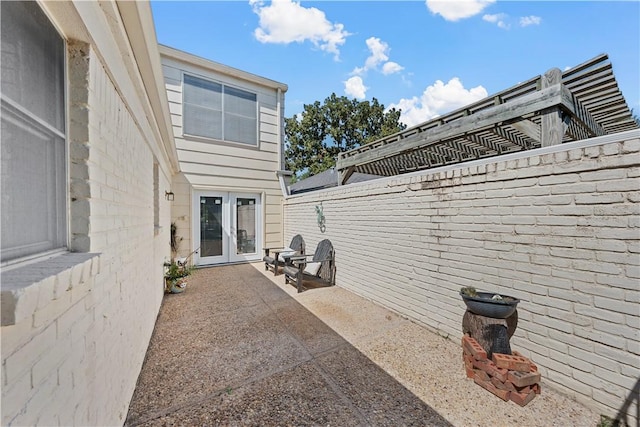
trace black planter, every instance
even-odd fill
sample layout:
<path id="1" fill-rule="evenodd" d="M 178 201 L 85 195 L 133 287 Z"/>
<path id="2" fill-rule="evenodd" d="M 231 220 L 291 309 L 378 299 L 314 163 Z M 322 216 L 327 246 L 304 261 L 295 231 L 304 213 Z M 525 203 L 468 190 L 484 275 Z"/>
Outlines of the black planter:
<path id="1" fill-rule="evenodd" d="M 515 311 L 516 307 L 520 300 L 515 298 L 504 295 L 500 295 L 507 300 L 492 300 L 492 297 L 496 294 L 485 292 L 477 292 L 477 296 L 473 297 L 467 296 L 461 293 L 461 295 L 469 311 L 475 314 L 482 316 L 501 319 L 504 319 L 512 315 Z"/>

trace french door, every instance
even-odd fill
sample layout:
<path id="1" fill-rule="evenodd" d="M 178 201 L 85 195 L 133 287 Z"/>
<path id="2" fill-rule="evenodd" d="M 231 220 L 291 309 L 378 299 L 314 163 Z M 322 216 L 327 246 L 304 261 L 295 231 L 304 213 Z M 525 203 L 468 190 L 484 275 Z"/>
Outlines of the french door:
<path id="1" fill-rule="evenodd" d="M 205 191 L 196 191 L 194 195 L 193 227 L 195 248 L 199 248 L 194 258 L 197 265 L 204 265 L 244 261 L 257 260 L 261 258 L 260 253 L 262 246 L 262 206 L 260 194 Z"/>

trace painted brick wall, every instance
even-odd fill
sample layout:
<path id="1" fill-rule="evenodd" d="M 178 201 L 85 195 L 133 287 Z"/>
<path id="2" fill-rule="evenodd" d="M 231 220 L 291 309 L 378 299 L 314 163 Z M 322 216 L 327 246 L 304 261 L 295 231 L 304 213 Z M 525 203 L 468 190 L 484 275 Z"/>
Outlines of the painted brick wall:
<path id="1" fill-rule="evenodd" d="M 163 197 L 170 184 L 166 165 L 160 169 L 156 190 L 161 192 L 157 215 L 160 227 L 154 227 L 154 156 L 149 146 L 159 142 L 146 140 L 125 99 L 119 93 L 95 51 L 86 44 L 70 44 L 69 52 L 71 217 L 71 245 L 73 249 L 89 253 L 68 254 L 42 263 L 38 268 L 51 268 L 51 263 L 59 264 L 56 273 L 29 287 L 26 294 L 22 294 L 15 324 L 2 326 L 2 425 L 121 425 L 124 421 L 163 295 L 162 262 L 170 256 L 169 238 L 170 204 Z M 3 288 L 10 278 L 3 273 Z"/>
<path id="2" fill-rule="evenodd" d="M 463 285 L 520 298 L 518 328 L 511 345 L 539 365 L 545 383 L 610 416 L 617 415 L 640 377 L 640 204 L 640 131 L 611 136 L 425 172 L 332 189 L 287 199 L 285 206 L 285 240 L 300 232 L 311 251 L 320 239 L 329 238 L 337 250 L 337 283 L 458 341 L 461 336 L 461 322 L 465 307 L 458 293 Z M 322 205 L 326 223 L 326 232 L 321 234 L 316 223 L 315 205 Z M 637 421 L 633 403 L 628 410 Z"/>

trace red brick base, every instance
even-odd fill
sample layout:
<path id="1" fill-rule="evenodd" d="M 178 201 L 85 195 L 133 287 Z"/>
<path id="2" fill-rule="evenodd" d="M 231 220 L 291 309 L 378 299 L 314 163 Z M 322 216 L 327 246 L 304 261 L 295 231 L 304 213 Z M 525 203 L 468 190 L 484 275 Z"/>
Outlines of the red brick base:
<path id="1" fill-rule="evenodd" d="M 475 383 L 479 385 L 505 401 L 510 400 L 521 406 L 527 405 L 541 390 L 539 382 L 541 378 L 536 365 L 532 363 L 529 359 L 514 351 L 512 355 L 494 353 L 490 361 L 486 353 L 474 338 L 466 335 L 462 338 L 463 359 L 467 377 L 473 379 Z"/>

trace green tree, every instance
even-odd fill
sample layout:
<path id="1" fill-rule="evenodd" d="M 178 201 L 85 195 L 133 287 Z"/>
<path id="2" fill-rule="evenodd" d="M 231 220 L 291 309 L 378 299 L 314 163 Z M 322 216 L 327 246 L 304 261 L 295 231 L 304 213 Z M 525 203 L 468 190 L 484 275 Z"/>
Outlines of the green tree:
<path id="1" fill-rule="evenodd" d="M 285 153 L 287 169 L 294 173 L 294 180 L 301 179 L 317 174 L 335 165 L 338 153 L 352 149 L 405 129 L 406 125 L 400 122 L 401 111 L 394 108 L 386 112 L 384 107 L 375 97 L 370 101 L 358 101 L 344 96 L 339 97 L 334 93 L 321 104 L 319 101 L 305 105 L 302 114 L 285 119 L 286 149 Z"/>
<path id="2" fill-rule="evenodd" d="M 640 116 L 634 112 L 634 111 L 633 107 L 630 111 L 631 114 L 633 119 L 636 123 L 639 127 L 640 125 Z"/>

